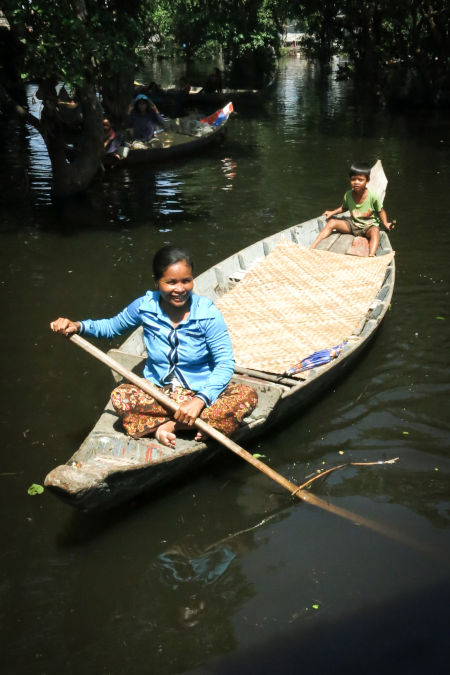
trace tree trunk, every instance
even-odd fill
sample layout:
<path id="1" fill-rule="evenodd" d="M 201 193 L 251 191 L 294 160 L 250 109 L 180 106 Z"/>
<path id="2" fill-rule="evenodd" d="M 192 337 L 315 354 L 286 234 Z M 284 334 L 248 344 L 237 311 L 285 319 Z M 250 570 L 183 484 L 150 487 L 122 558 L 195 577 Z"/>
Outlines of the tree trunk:
<path id="1" fill-rule="evenodd" d="M 102 110 L 93 87 L 89 85 L 85 85 L 79 89 L 79 101 L 82 112 L 82 122 L 79 141 L 74 148 L 74 156 L 68 159 L 67 134 L 63 127 L 57 113 L 55 100 L 46 97 L 44 101 L 44 108 L 41 123 L 41 132 L 47 147 L 53 171 L 53 186 L 54 194 L 59 197 L 71 196 L 86 190 L 100 170 L 103 152 Z"/>
<path id="2" fill-rule="evenodd" d="M 21 69 L 23 57 L 23 46 L 20 41 L 20 35 L 18 29 L 14 25 L 12 30 L 5 26 L 0 26 L 0 83 L 12 98 L 22 106 L 26 106 L 26 96 L 25 87 L 21 77 Z"/>
<path id="3" fill-rule="evenodd" d="M 113 124 L 121 124 L 126 116 L 128 106 L 133 98 L 134 82 L 134 68 L 130 67 L 126 70 L 122 70 L 119 74 L 109 77 L 105 76 L 102 80 L 101 89 L 102 100 L 106 115 L 110 118 Z"/>

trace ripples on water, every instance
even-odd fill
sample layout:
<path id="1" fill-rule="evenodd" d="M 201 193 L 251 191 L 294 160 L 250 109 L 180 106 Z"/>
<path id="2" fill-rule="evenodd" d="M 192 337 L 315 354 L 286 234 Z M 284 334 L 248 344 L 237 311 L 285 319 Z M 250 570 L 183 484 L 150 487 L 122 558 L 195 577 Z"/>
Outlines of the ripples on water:
<path id="1" fill-rule="evenodd" d="M 8 672 L 77 672 L 180 673 L 217 659 L 209 672 L 278 672 L 280 665 L 297 671 L 300 663 L 312 672 L 439 672 L 447 603 L 449 427 L 448 420 L 448 255 L 450 240 L 444 205 L 450 165 L 448 129 L 441 115 L 405 115 L 364 108 L 356 102 L 347 83 L 319 78 L 318 70 L 297 58 L 281 62 L 277 83 L 262 107 L 238 110 L 222 145 L 172 165 L 111 171 L 84 196 L 58 204 L 51 197 L 49 159 L 38 134 L 0 119 L 3 202 L 0 288 L 5 326 L 1 336 L 8 407 L 4 419 L 0 497 L 3 509 L 4 577 L 0 590 Z M 248 448 L 298 484 L 335 464 L 400 457 L 395 465 L 345 468 L 314 484 L 314 492 L 356 512 L 377 519 L 441 553 L 438 559 L 304 505 L 298 505 L 265 477 L 225 453 L 202 472 L 152 500 L 146 497 L 109 515 L 86 517 L 73 513 L 49 495 L 28 497 L 28 485 L 41 482 L 49 469 L 68 458 L 95 421 L 113 383 L 104 368 L 48 333 L 47 322 L 61 313 L 77 317 L 110 315 L 151 286 L 151 256 L 162 243 L 181 243 L 194 251 L 197 273 L 264 236 L 338 205 L 347 184 L 347 164 L 356 157 L 382 158 L 389 180 L 386 209 L 399 223 L 391 238 L 396 251 L 397 279 L 392 306 L 376 339 L 349 374 L 321 399 L 277 431 Z"/>

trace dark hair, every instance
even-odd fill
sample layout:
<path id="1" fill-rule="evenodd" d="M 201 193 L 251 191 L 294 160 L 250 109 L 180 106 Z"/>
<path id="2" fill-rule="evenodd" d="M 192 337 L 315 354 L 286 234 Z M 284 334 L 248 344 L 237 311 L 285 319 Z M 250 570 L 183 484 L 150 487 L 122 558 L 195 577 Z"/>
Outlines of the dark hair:
<path id="1" fill-rule="evenodd" d="M 134 110 L 137 114 L 139 111 L 139 104 L 141 101 L 145 101 L 147 113 L 150 112 L 150 105 L 148 97 L 143 95 L 138 95 L 135 101 L 134 106 Z"/>
<path id="2" fill-rule="evenodd" d="M 355 175 L 364 175 L 368 180 L 370 177 L 371 168 L 368 163 L 364 162 L 355 162 L 351 164 L 349 171 L 349 176 L 351 177 Z"/>
<path id="3" fill-rule="evenodd" d="M 153 259 L 153 275 L 156 281 L 157 281 L 163 276 L 165 271 L 168 267 L 184 260 L 193 272 L 193 263 L 191 255 L 187 250 L 173 246 L 164 246 L 157 251 Z"/>

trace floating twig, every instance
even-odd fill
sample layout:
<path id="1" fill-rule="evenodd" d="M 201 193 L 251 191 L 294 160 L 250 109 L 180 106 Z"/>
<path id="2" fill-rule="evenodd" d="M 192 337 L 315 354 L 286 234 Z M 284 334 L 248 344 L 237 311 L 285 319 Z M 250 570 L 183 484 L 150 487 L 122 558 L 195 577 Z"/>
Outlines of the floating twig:
<path id="1" fill-rule="evenodd" d="M 388 464 L 393 464 L 400 458 L 398 457 L 387 460 L 380 460 L 372 462 L 349 462 L 339 465 L 332 467 L 321 472 L 298 487 L 298 490 L 304 489 L 317 479 L 321 478 L 330 473 L 343 468 L 351 466 L 368 466 Z M 297 489 L 293 494 L 294 496 L 297 491 Z"/>

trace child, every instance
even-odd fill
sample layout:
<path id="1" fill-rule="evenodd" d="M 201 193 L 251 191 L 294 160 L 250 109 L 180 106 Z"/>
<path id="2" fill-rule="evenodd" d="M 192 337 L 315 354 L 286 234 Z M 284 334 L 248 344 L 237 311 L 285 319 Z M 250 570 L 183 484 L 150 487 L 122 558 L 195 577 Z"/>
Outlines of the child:
<path id="1" fill-rule="evenodd" d="M 388 231 L 393 228 L 393 224 L 389 222 L 380 197 L 367 187 L 370 176 L 370 167 L 365 164 L 353 163 L 349 170 L 351 190 L 345 193 L 342 205 L 334 210 L 327 210 L 322 214 L 328 220 L 310 247 L 315 248 L 319 242 L 330 236 L 333 230 L 342 233 L 350 233 L 356 236 L 365 236 L 369 241 L 369 257 L 375 257 L 379 242 L 379 231 L 380 221 Z M 350 218 L 337 219 L 333 217 L 346 211 L 350 211 Z"/>
<path id="2" fill-rule="evenodd" d="M 103 141 L 105 154 L 109 154 L 113 155 L 116 159 L 122 159 L 119 151 L 120 147 L 123 143 L 121 137 L 117 135 L 113 128 L 109 119 L 105 117 L 103 120 L 104 140 Z"/>

